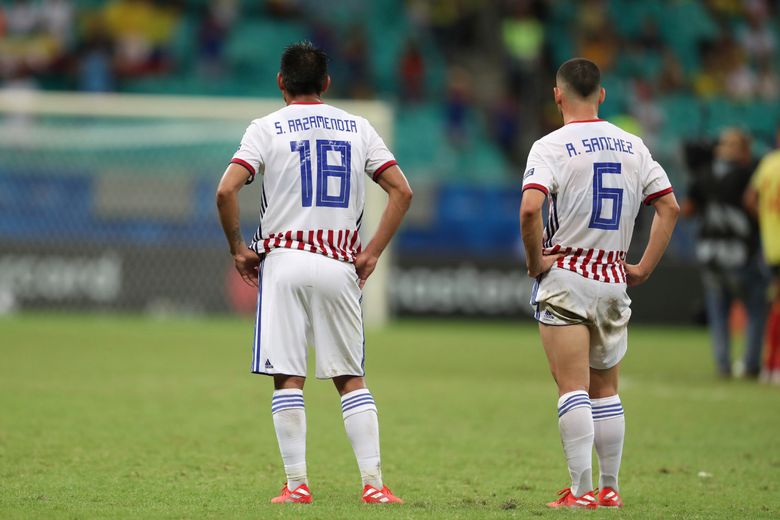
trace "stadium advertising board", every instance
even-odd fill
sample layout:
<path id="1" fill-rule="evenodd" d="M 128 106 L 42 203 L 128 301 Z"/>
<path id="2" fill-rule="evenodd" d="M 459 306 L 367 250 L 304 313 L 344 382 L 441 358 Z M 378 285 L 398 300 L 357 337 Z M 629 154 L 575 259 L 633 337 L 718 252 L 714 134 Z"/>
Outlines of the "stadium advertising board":
<path id="1" fill-rule="evenodd" d="M 413 258 L 401 259 L 390 274 L 389 295 L 391 307 L 398 315 L 437 316 L 466 316 L 507 317 L 531 314 L 529 304 L 532 282 L 518 267 L 517 263 L 509 261 L 488 263 L 471 261 L 459 263 L 443 264 L 441 258 L 426 261 Z"/>
<path id="2" fill-rule="evenodd" d="M 16 310 L 45 309 L 106 310 L 145 312 L 153 314 L 234 312 L 250 314 L 255 310 L 256 290 L 245 285 L 235 272 L 229 259 L 221 248 L 125 244 L 112 245 L 0 242 L 0 314 Z M 530 299 L 533 281 L 527 277 L 521 260 L 512 258 L 476 259 L 453 261 L 446 257 L 409 255 L 397 257 L 390 271 L 387 297 L 393 314 L 403 317 L 463 317 L 503 319 L 531 319 Z M 686 298 L 668 299 L 674 287 L 698 275 L 694 267 L 662 265 L 654 274 L 654 283 L 630 289 L 635 321 L 679 323 L 689 323 L 701 304 L 700 290 L 692 289 Z"/>

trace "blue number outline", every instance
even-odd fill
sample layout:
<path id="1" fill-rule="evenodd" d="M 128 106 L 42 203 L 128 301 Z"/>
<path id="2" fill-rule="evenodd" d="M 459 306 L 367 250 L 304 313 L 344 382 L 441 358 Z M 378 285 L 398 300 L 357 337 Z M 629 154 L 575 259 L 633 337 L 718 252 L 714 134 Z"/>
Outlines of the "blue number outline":
<path id="1" fill-rule="evenodd" d="M 602 182 L 604 174 L 622 174 L 622 163 L 593 163 L 594 174 L 593 179 L 593 200 L 592 213 L 588 228 L 607 230 L 618 230 L 620 226 L 620 220 L 622 212 L 623 188 L 615 188 L 603 187 Z M 609 218 L 602 218 L 601 215 L 604 200 L 612 200 L 612 216 Z"/>
<path id="2" fill-rule="evenodd" d="M 311 207 L 313 195 L 312 182 L 310 144 L 308 140 L 302 140 L 300 141 L 290 141 L 290 147 L 292 152 L 299 151 L 300 160 L 302 207 Z"/>
<path id="3" fill-rule="evenodd" d="M 317 140 L 316 144 L 317 152 L 317 206 L 344 208 L 348 207 L 350 192 L 351 154 L 351 143 L 347 141 L 327 140 Z M 328 180 L 331 176 L 341 179 L 338 195 L 328 195 Z M 327 162 L 328 151 L 334 151 L 341 154 L 341 165 L 332 165 Z"/>

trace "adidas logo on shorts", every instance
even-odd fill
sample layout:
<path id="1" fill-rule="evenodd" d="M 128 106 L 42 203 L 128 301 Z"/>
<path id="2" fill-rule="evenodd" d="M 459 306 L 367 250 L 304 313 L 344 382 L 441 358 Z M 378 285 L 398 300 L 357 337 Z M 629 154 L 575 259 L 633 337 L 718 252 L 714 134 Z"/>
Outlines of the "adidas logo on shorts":
<path id="1" fill-rule="evenodd" d="M 266 360 L 265 364 L 265 368 L 268 369 L 273 369 L 273 365 L 271 364 L 270 360 Z"/>

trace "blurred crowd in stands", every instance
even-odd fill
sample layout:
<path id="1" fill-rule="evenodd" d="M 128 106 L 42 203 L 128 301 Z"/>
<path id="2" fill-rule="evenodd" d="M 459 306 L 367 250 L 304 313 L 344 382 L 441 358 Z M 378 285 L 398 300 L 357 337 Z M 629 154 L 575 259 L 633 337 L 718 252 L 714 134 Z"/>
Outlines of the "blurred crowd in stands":
<path id="1" fill-rule="evenodd" d="M 719 108 L 767 103 L 772 115 L 758 109 L 756 118 L 780 115 L 775 107 L 780 91 L 778 76 L 778 11 L 770 0 L 502 0 L 389 0 L 359 1 L 269 0 L 254 2 L 235 0 L 86 0 L 6 0 L 0 3 L 0 79 L 5 85 L 98 92 L 119 91 L 182 94 L 273 95 L 273 78 L 261 78 L 277 67 L 278 51 L 288 37 L 308 38 L 326 49 L 332 58 L 333 97 L 389 99 L 398 102 L 401 110 L 433 105 L 439 115 L 443 142 L 457 152 L 475 146 L 493 146 L 506 159 L 504 172 L 520 171 L 532 139 L 561 124 L 549 92 L 557 64 L 574 55 L 590 58 L 601 66 L 608 93 L 602 114 L 638 134 L 670 156 L 681 137 L 716 133 Z M 769 143 L 774 125 L 736 115 L 762 141 Z M 687 102 L 701 107 L 695 115 Z"/>

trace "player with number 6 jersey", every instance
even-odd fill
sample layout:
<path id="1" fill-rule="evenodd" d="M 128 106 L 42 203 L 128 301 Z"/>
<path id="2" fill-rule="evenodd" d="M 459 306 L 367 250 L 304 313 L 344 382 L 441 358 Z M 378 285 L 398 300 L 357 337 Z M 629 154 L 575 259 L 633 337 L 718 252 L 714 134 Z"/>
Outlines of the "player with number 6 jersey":
<path id="1" fill-rule="evenodd" d="M 535 142 L 530 152 L 524 178 L 520 217 L 529 275 L 535 279 L 531 303 L 551 370 L 559 391 L 558 409 L 559 429 L 572 483 L 548 506 L 578 508 L 621 507 L 618 479 L 625 430 L 623 408 L 618 393 L 618 366 L 627 349 L 627 326 L 631 313 L 626 287 L 643 283 L 652 273 L 668 245 L 679 210 L 668 177 L 639 138 L 597 117 L 598 108 L 606 94 L 600 83 L 600 72 L 594 63 L 580 58 L 567 61 L 558 70 L 554 95 L 564 120 L 564 126 Z M 647 246 L 639 264 L 632 265 L 625 262 L 637 214 L 642 204 L 652 205 L 656 212 Z M 592 449 L 595 444 L 599 462 L 599 491 L 594 491 L 591 472 Z M 549 209 L 547 224 L 543 226 L 542 209 L 546 202 Z"/>
<path id="2" fill-rule="evenodd" d="M 220 217 L 238 272 L 246 282 L 258 289 L 251 372 L 272 376 L 275 386 L 270 408 L 287 479 L 275 503 L 310 503 L 312 499 L 306 464 L 306 419 L 303 394 L 309 346 L 315 350 L 317 378 L 332 379 L 341 397 L 342 416 L 362 477 L 361 501 L 376 504 L 403 503 L 383 483 L 380 460 L 378 415 L 374 398 L 365 385 L 365 342 L 361 307 L 362 289 L 409 207 L 413 192 L 384 142 L 367 120 L 322 102 L 321 96 L 330 84 L 325 53 L 308 42 L 288 46 L 282 56 L 277 82 L 287 106 L 250 124 L 220 183 L 216 196 Z M 379 184 L 389 197 L 377 229 L 364 249 L 359 236 L 363 216 L 366 177 Z M 248 247 L 241 236 L 238 206 L 238 190 L 260 177 L 259 225 Z"/>
<path id="3" fill-rule="evenodd" d="M 549 206 L 548 221 L 544 231 L 544 254 L 565 253 L 557 261 L 557 267 L 575 272 L 586 278 L 614 283 L 625 283 L 625 274 L 622 264 L 632 237 L 635 219 L 642 203 L 649 205 L 658 198 L 673 191 L 664 169 L 655 161 L 641 139 L 600 118 L 579 121 L 573 120 L 534 143 L 529 155 L 522 189 L 536 188 L 548 196 Z"/>

